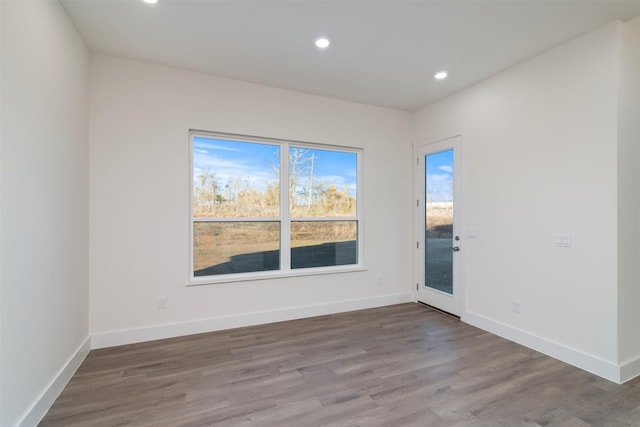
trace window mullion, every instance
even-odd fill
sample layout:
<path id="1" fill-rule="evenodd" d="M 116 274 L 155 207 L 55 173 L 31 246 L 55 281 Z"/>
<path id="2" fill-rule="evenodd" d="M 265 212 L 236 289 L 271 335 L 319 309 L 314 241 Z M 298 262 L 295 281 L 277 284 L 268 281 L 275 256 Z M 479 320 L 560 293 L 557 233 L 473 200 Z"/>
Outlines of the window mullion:
<path id="1" fill-rule="evenodd" d="M 328 222 L 335 221 L 333 222 L 352 221 L 357 221 L 360 219 L 356 216 L 337 216 L 329 217 L 318 216 L 314 217 L 299 217 L 291 218 L 292 221 L 297 222 Z"/>
<path id="2" fill-rule="evenodd" d="M 281 217 L 272 216 L 266 216 L 264 217 L 193 217 L 192 220 L 194 222 L 219 222 L 217 223 L 226 222 L 269 222 L 280 221 Z"/>
<path id="3" fill-rule="evenodd" d="M 290 231 L 291 229 L 290 224 L 289 175 L 289 146 L 286 142 L 281 145 L 280 170 L 280 207 L 281 229 L 281 271 L 289 271 L 291 268 Z"/>
<path id="4" fill-rule="evenodd" d="M 364 228 L 363 213 L 364 209 L 363 202 L 364 187 L 362 166 L 363 158 L 363 153 L 361 153 L 356 158 L 356 192 L 356 210 L 357 232 L 357 254 L 358 264 L 362 264 L 364 257 Z"/>

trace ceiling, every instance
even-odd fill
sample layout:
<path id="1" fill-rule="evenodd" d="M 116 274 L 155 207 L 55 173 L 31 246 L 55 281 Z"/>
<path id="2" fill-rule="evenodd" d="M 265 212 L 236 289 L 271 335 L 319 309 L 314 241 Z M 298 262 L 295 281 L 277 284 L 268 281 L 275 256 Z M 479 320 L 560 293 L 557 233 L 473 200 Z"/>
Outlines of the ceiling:
<path id="1" fill-rule="evenodd" d="M 61 0 L 65 9 L 92 51 L 169 65 L 225 77 L 341 99 L 404 110 L 413 111 L 469 86 L 534 55 L 617 19 L 627 20 L 640 15 L 640 1 L 562 1 L 523 0 L 501 1 L 376 1 L 370 0 L 334 1 L 276 1 L 160 0 L 154 6 L 138 0 Z M 327 35 L 333 42 L 327 50 L 319 50 L 312 43 L 318 35 Z M 449 78 L 437 82 L 432 75 L 442 69 L 449 70 Z"/>

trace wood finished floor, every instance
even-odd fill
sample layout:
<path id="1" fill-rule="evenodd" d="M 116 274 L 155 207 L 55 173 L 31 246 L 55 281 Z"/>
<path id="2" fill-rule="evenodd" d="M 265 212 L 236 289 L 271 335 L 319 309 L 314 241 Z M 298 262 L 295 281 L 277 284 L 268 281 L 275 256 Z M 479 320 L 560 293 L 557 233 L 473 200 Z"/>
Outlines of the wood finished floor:
<path id="1" fill-rule="evenodd" d="M 640 378 L 620 386 L 416 304 L 393 306 L 190 336 L 92 351 L 43 420 L 41 426 L 415 426 L 640 426 Z"/>

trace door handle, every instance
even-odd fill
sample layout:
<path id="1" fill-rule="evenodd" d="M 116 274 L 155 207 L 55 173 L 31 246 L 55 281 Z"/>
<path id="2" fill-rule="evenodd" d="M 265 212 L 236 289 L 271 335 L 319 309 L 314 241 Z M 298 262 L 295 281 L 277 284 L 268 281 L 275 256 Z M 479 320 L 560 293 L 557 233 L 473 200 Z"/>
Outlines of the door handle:
<path id="1" fill-rule="evenodd" d="M 457 246 L 455 246 L 451 249 L 455 252 L 461 251 L 459 250 L 461 249 Z"/>

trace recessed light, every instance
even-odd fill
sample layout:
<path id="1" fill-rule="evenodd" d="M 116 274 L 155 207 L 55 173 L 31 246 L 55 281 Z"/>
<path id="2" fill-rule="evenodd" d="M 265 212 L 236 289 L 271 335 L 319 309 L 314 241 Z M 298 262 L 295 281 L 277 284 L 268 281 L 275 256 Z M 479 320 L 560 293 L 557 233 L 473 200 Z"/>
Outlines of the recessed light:
<path id="1" fill-rule="evenodd" d="M 141 0 L 144 2 L 149 4 L 153 4 L 157 3 L 158 0 Z"/>
<path id="2" fill-rule="evenodd" d="M 448 72 L 443 70 L 444 71 L 441 71 L 437 72 L 434 76 L 435 79 L 440 80 L 444 79 L 448 76 Z"/>
<path id="3" fill-rule="evenodd" d="M 329 39 L 326 37 L 317 37 L 314 42 L 317 48 L 323 49 L 327 48 L 330 44 L 331 43 Z"/>

